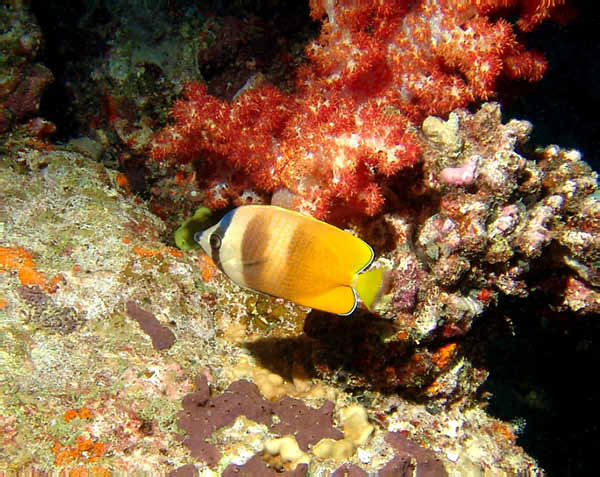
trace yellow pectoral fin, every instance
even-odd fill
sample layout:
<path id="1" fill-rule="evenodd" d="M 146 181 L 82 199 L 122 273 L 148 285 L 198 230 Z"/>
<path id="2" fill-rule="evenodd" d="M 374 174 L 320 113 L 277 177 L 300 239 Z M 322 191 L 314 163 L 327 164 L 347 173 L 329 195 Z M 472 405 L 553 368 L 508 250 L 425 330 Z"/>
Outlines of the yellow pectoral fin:
<path id="1" fill-rule="evenodd" d="M 323 311 L 334 313 L 340 315 L 348 315 L 352 313 L 356 307 L 357 301 L 354 291 L 350 287 L 344 286 L 339 286 L 317 295 L 289 298 L 293 301 L 299 304 Z"/>
<path id="2" fill-rule="evenodd" d="M 370 310 L 374 302 L 379 298 L 387 284 L 388 271 L 383 269 L 373 269 L 354 276 L 353 286 L 366 307 Z"/>

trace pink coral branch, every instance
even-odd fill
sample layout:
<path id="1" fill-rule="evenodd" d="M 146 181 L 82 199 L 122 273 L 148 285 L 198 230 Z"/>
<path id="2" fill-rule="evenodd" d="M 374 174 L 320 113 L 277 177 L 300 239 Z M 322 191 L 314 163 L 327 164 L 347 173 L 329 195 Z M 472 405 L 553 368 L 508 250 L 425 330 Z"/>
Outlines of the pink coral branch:
<path id="1" fill-rule="evenodd" d="M 444 182 L 450 185 L 461 186 L 470 184 L 476 179 L 477 161 L 478 160 L 472 159 L 460 167 L 447 167 L 442 170 L 440 174 L 440 179 Z"/>

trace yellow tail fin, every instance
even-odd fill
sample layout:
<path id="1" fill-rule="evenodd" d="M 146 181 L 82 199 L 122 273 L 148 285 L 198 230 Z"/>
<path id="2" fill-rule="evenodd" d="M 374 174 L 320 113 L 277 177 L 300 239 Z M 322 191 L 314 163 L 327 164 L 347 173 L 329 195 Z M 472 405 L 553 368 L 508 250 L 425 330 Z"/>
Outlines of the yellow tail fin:
<path id="1" fill-rule="evenodd" d="M 359 274 L 354 277 L 352 285 L 365 305 L 370 310 L 372 306 L 383 293 L 387 287 L 389 271 L 382 269 L 374 269 Z"/>

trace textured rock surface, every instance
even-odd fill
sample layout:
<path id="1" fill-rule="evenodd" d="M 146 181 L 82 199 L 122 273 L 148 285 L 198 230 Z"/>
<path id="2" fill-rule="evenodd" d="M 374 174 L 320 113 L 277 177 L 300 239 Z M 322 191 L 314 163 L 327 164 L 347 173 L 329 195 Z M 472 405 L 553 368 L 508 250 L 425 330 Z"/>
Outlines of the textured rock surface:
<path id="1" fill-rule="evenodd" d="M 255 326 L 252 315 L 301 320 L 307 313 L 293 305 L 257 300 L 212 271 L 204 261 L 165 246 L 164 226 L 140 201 L 117 188 L 115 173 L 75 153 L 25 150 L 17 158 L 4 157 L 0 164 L 0 236 L 2 267 L 0 278 L 0 361 L 3 371 L 0 386 L 0 425 L 2 429 L 0 467 L 18 469 L 33 466 L 40 469 L 99 469 L 103 471 L 148 470 L 165 473 L 187 465 L 182 472 L 211 468 L 219 473 L 232 466 L 256 465 L 281 470 L 290 464 L 280 455 L 264 454 L 266 441 L 292 433 L 308 456 L 310 473 L 323 469 L 333 472 L 343 464 L 335 459 L 321 460 L 312 454 L 310 445 L 325 437 L 340 438 L 346 409 L 357 397 L 315 376 L 304 338 L 284 320 L 265 337 L 265 328 Z M 349 465 L 371 473 L 395 461 L 396 449 L 384 438 L 391 431 L 402 432 L 418 446 L 426 444 L 446 468 L 535 469 L 535 462 L 515 446 L 510 427 L 485 415 L 478 407 L 465 412 L 459 407 L 430 414 L 424 405 L 370 391 L 361 398 L 373 428 L 363 445 L 353 449 Z M 178 414 L 215 401 L 230 417 L 213 424 L 213 431 L 197 434 L 197 427 L 178 426 Z M 177 337 L 170 348 L 154 347 L 150 336 L 127 313 L 128 302 L 133 301 Z M 193 453 L 184 443 L 195 436 L 200 447 L 214 446 L 211 460 Z M 331 420 L 312 427 L 305 425 L 315 414 Z M 248 407 L 253 401 L 263 413 L 250 412 Z M 259 387 L 238 384 L 254 378 Z M 262 396 L 263 389 L 277 400 L 273 403 Z"/>

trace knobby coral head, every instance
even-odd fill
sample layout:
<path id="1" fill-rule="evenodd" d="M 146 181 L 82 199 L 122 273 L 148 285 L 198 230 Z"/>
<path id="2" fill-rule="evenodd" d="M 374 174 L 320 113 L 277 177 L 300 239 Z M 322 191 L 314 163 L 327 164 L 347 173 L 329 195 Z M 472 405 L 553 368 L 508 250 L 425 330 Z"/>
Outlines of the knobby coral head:
<path id="1" fill-rule="evenodd" d="M 520 7 L 529 28 L 549 15 L 552 6 L 562 1 L 456 0 L 402 0 L 379 2 L 311 0 L 311 14 L 323 22 L 321 36 L 306 47 L 309 62 L 298 68 L 294 93 L 285 93 L 272 86 L 259 86 L 245 89 L 230 103 L 210 96 L 202 83 L 189 83 L 172 110 L 173 123 L 155 136 L 151 153 L 152 159 L 178 164 L 194 161 L 208 207 L 244 204 L 248 199 L 269 201 L 275 191 L 285 191 L 286 205 L 325 219 L 332 219 L 341 215 L 373 215 L 381 210 L 385 202 L 385 194 L 400 171 L 412 168 L 419 161 L 419 140 L 414 126 L 430 114 L 441 115 L 476 100 L 493 97 L 499 77 L 538 81 L 547 66 L 541 54 L 526 50 L 517 40 L 513 27 L 497 14 Z"/>

